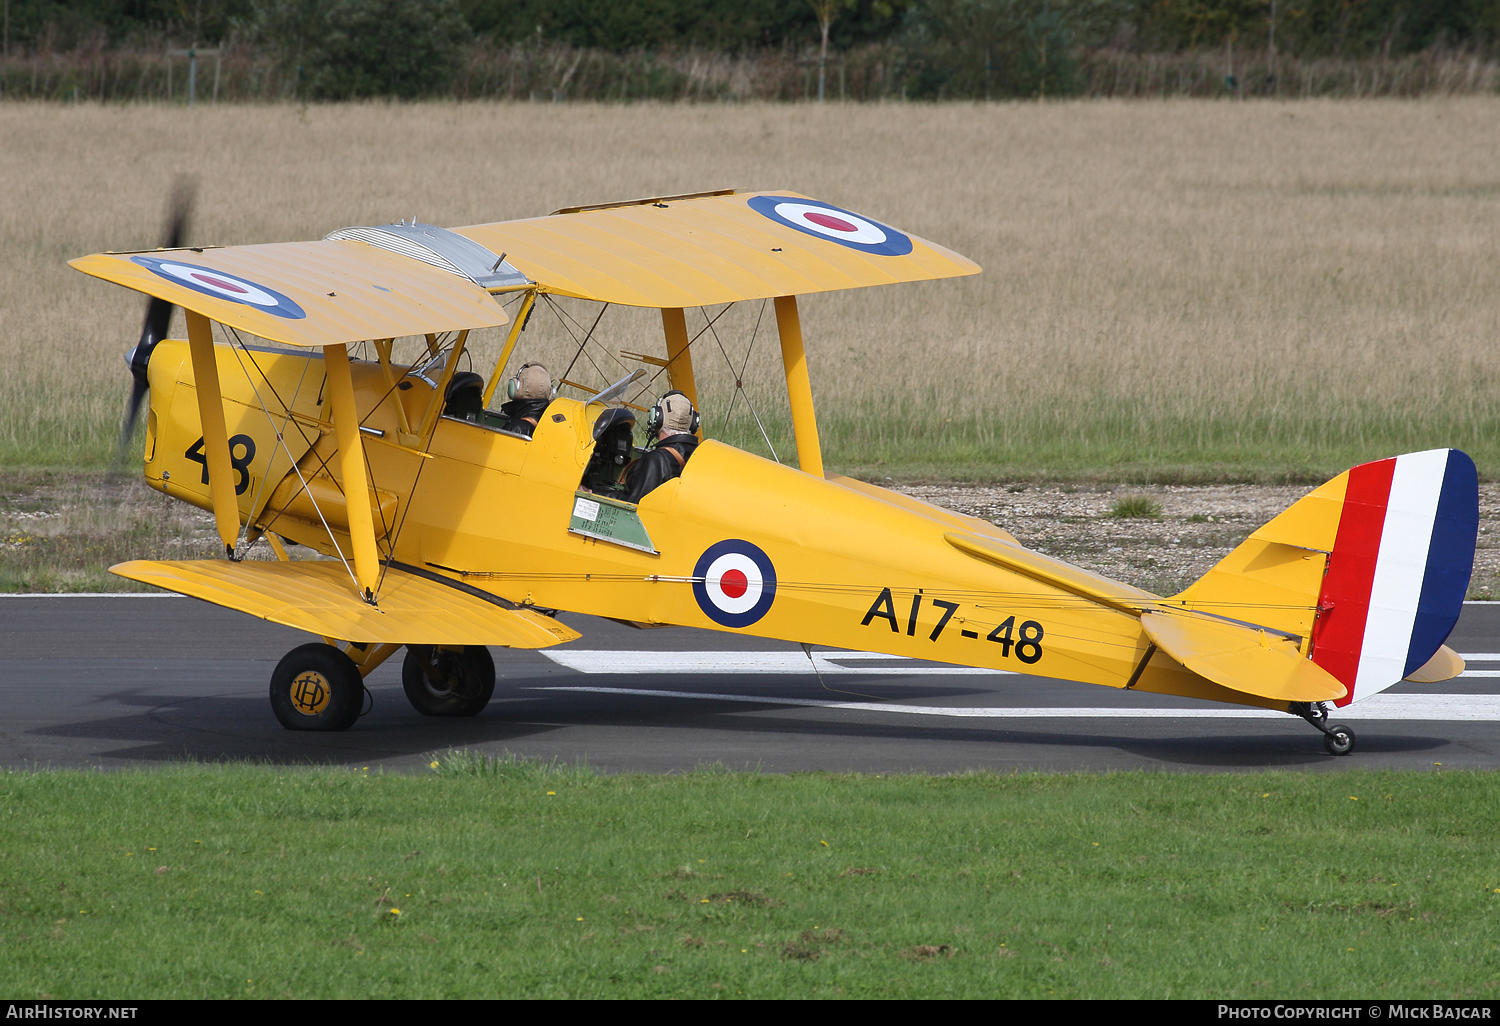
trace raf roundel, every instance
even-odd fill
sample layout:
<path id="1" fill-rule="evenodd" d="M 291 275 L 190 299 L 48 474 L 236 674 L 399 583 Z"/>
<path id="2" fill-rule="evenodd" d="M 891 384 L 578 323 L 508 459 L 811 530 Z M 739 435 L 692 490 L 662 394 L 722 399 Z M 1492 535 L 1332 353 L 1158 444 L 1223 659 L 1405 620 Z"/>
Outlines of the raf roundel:
<path id="1" fill-rule="evenodd" d="M 750 626 L 764 617 L 774 602 L 777 580 L 773 564 L 763 550 L 747 541 L 732 539 L 717 543 L 706 550 L 695 565 L 693 589 L 698 605 L 709 618 L 721 626 L 739 628 Z"/>
<path id="2" fill-rule="evenodd" d="M 131 260 L 165 279 L 203 294 L 253 307 L 286 319 L 303 319 L 306 315 L 304 310 L 293 300 L 277 291 L 216 269 L 174 261 L 136 255 Z"/>
<path id="3" fill-rule="evenodd" d="M 904 256 L 912 252 L 913 246 L 910 238 L 897 230 L 851 212 L 822 203 L 793 197 L 757 196 L 749 199 L 749 206 L 767 218 L 809 235 L 838 243 L 848 248 L 875 255 Z"/>

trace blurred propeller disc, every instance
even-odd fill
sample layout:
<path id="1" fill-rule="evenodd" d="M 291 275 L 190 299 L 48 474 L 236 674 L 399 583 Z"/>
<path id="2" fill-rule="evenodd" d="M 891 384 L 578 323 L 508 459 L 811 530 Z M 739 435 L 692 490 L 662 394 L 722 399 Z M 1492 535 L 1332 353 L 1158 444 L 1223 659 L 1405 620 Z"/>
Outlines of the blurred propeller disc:
<path id="1" fill-rule="evenodd" d="M 130 445 L 141 406 L 149 386 L 147 370 L 151 354 L 157 344 L 168 332 L 174 305 L 164 300 L 152 297 L 148 300 L 141 334 L 137 344 L 125 355 L 133 380 L 114 462 L 116 470 L 122 467 Z M 161 249 L 178 249 L 184 244 L 196 192 L 196 181 L 189 176 L 178 176 L 173 185 Z"/>

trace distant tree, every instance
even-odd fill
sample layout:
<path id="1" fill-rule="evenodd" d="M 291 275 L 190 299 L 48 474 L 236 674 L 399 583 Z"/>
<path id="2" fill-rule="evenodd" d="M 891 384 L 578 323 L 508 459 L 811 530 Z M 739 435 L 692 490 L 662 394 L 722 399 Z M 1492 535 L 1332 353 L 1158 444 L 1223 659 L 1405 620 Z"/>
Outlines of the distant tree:
<path id="1" fill-rule="evenodd" d="M 1016 73 L 1012 83 L 1026 95 L 1041 98 L 1051 95 L 1068 95 L 1075 91 L 1076 62 L 1072 53 L 1072 38 L 1063 17 L 1056 11 L 1045 8 L 1027 23 L 1023 42 L 1016 55 Z"/>
<path id="2" fill-rule="evenodd" d="M 177 43 L 215 43 L 227 37 L 233 20 L 248 13 L 248 0 L 8 0 L 9 36 L 12 49 L 45 46 L 56 49 L 69 49 L 87 40 L 98 39 L 110 44 L 139 43 L 169 39 Z"/>
<path id="3" fill-rule="evenodd" d="M 818 24 L 812 8 L 803 0 L 460 0 L 464 16 L 477 34 L 501 41 L 522 42 L 538 38 L 615 51 L 672 46 L 697 46 L 731 52 L 783 46 L 803 47 Z M 888 40 L 900 27 L 902 15 L 918 0 L 854 0 L 838 18 L 829 35 L 829 50 Z"/>
<path id="4" fill-rule="evenodd" d="M 829 36 L 831 25 L 841 12 L 854 6 L 856 0 L 808 0 L 818 22 L 821 35 L 818 71 L 818 102 L 823 103 L 825 99 L 826 66 L 829 43 Z"/>
<path id="5" fill-rule="evenodd" d="M 906 57 L 905 78 L 909 94 L 922 98 L 1064 95 L 1075 90 L 1075 47 L 1103 45 L 1133 13 L 1129 0 L 923 0 L 908 17 L 901 40 Z"/>
<path id="6" fill-rule="evenodd" d="M 256 6 L 256 26 L 260 38 L 276 48 L 299 79 L 299 94 L 316 98 L 343 99 L 376 96 L 410 98 L 441 93 L 449 87 L 471 33 L 454 0 L 262 0 Z"/>
<path id="7" fill-rule="evenodd" d="M 1500 4 L 1494 0 L 1277 0 L 1275 7 L 1276 50 L 1308 57 L 1331 55 L 1366 56 L 1397 56 L 1437 46 L 1460 47 L 1493 53 L 1500 38 Z M 1135 0 L 1130 21 L 1135 30 L 1135 48 L 1150 51 L 1170 51 L 1220 45 L 1231 37 L 1269 47 L 1272 12 L 1271 0 Z"/>

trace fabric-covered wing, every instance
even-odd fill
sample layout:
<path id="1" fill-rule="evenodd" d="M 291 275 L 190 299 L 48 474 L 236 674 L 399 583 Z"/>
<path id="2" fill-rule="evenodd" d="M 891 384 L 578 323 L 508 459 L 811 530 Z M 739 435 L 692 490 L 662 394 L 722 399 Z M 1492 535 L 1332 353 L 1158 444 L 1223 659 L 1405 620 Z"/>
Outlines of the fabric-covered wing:
<path id="1" fill-rule="evenodd" d="M 358 598 L 344 564 L 331 561 L 281 562 L 233 562 L 226 560 L 167 561 L 139 560 L 110 567 L 112 573 L 254 615 L 282 625 L 341 640 L 363 643 L 489 645 L 519 648 L 540 648 L 577 639 L 580 635 L 554 619 L 528 609 L 522 609 L 478 589 L 432 575 L 419 575 L 388 567 L 376 608 Z"/>
<path id="2" fill-rule="evenodd" d="M 548 292 L 629 306 L 679 308 L 969 275 L 981 270 L 978 265 L 955 253 L 867 217 L 791 192 L 721 194 L 584 209 L 537 218 L 453 229 L 506 258 Z"/>
<path id="3" fill-rule="evenodd" d="M 196 250 L 187 249 L 130 254 L 96 254 L 69 261 L 75 269 L 195 311 L 221 323 L 273 341 L 299 346 L 317 346 L 502 325 L 508 320 L 495 298 L 471 281 L 425 263 L 355 240 L 329 240 Z"/>

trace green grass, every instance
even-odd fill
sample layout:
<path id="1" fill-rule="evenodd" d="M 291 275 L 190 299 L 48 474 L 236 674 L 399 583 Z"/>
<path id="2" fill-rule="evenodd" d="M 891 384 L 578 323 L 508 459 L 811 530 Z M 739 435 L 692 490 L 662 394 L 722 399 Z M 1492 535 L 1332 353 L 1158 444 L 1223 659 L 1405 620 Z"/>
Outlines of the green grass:
<path id="1" fill-rule="evenodd" d="M 670 777 L 618 776 L 457 754 L 422 775 L 232 766 L 180 766 L 149 773 L 7 772 L 0 782 L 0 991 L 15 997 L 935 996 L 1044 997 L 1495 997 L 1500 984 L 1500 881 L 1491 773 L 964 775 L 950 777 L 701 773 Z"/>
<path id="2" fill-rule="evenodd" d="M 1126 495 L 1117 500 L 1111 508 L 1109 515 L 1116 518 L 1159 518 L 1162 513 L 1161 504 L 1148 496 L 1140 495 Z"/>
<path id="3" fill-rule="evenodd" d="M 211 558 L 222 553 L 209 521 L 200 511 L 149 490 L 137 473 L 116 475 L 103 471 L 29 470 L 0 466 L 0 592 L 101 591 L 145 591 L 154 589 L 108 574 L 109 565 L 136 558 Z"/>

